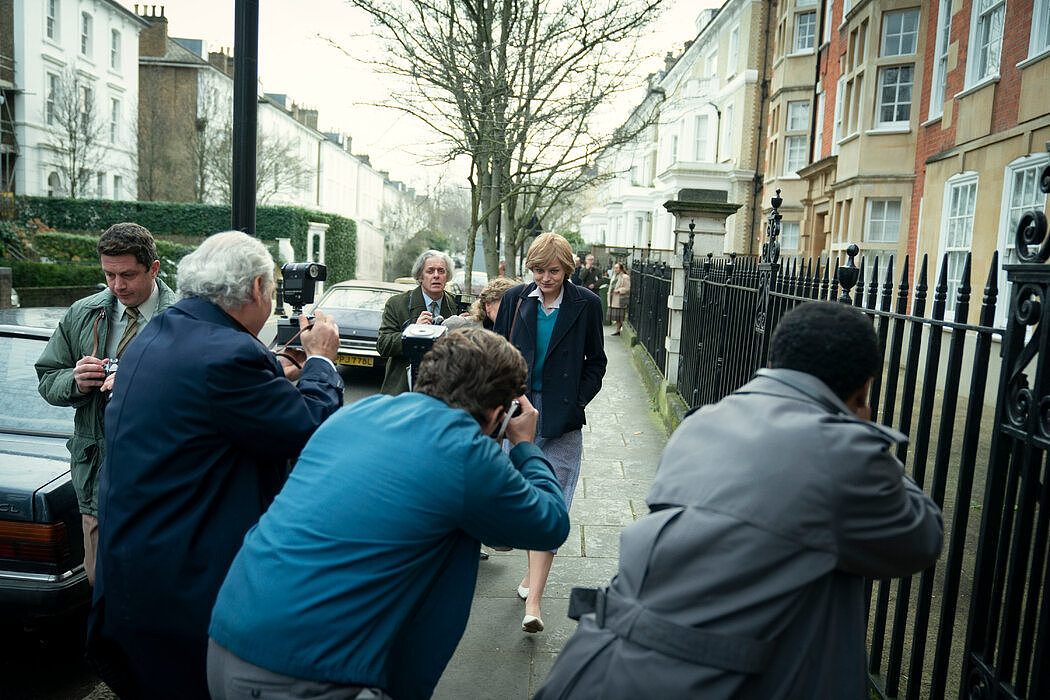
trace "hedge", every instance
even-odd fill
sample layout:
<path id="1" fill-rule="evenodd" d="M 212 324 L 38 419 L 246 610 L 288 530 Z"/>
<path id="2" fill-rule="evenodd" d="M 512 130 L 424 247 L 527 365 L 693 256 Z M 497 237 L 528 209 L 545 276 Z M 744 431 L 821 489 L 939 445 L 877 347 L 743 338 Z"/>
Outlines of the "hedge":
<path id="1" fill-rule="evenodd" d="M 12 271 L 12 284 L 16 289 L 24 287 L 56 287 L 97 285 L 105 282 L 105 277 L 99 264 L 65 264 L 61 265 L 9 259 L 0 259 L 0 267 L 10 267 Z"/>
<path id="2" fill-rule="evenodd" d="M 187 203 L 50 198 L 44 197 L 16 197 L 16 215 L 19 222 L 31 226 L 35 219 L 52 229 L 98 233 L 114 223 L 122 221 L 133 221 L 146 227 L 155 235 L 180 235 L 203 236 L 229 229 L 231 220 L 230 206 Z M 335 282 L 354 278 L 356 268 L 356 222 L 341 216 L 290 206 L 260 206 L 256 213 L 256 232 L 260 239 L 271 240 L 280 237 L 290 238 L 298 260 L 305 260 L 305 244 L 308 222 L 313 221 L 329 224 L 325 254 L 329 281 Z"/>
<path id="3" fill-rule="evenodd" d="M 79 263 L 97 263 L 98 255 L 97 250 L 98 236 L 72 234 L 53 232 L 40 232 L 31 236 L 32 245 L 37 255 L 55 261 Z M 195 246 L 183 245 L 157 239 L 156 243 L 161 263 L 160 275 L 165 282 L 174 287 L 178 262 L 183 257 L 194 250 Z M 51 286 L 37 283 L 35 286 Z"/>

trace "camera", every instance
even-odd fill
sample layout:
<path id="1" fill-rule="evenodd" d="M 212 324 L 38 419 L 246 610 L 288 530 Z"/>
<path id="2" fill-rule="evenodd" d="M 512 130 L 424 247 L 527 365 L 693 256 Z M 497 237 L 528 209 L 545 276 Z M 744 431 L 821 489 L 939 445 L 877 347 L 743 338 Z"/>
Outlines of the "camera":
<path id="1" fill-rule="evenodd" d="M 103 370 L 106 377 L 117 372 L 118 368 L 118 359 L 109 359 L 103 366 Z"/>
<path id="2" fill-rule="evenodd" d="M 424 355 L 433 346 L 434 342 L 449 330 L 445 325 L 422 324 L 409 324 L 402 333 L 402 352 L 410 360 L 409 375 L 409 385 L 411 389 L 417 375 L 420 363 Z"/>
<path id="3" fill-rule="evenodd" d="M 281 303 L 292 306 L 292 314 L 288 316 L 282 315 L 278 321 L 275 343 L 282 346 L 293 347 L 301 347 L 298 337 L 300 316 L 304 306 L 314 303 L 317 283 L 325 281 L 327 274 L 326 265 L 319 263 L 297 263 L 293 262 L 281 266 L 283 281 L 279 298 Z"/>

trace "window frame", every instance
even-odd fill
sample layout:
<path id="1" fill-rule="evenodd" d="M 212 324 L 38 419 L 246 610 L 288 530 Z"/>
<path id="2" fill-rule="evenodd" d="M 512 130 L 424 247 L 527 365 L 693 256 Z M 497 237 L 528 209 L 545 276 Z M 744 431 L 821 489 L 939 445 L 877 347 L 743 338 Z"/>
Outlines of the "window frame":
<path id="1" fill-rule="evenodd" d="M 783 175 L 789 177 L 797 177 L 797 170 L 805 167 L 808 163 L 808 137 L 804 134 L 785 135 L 784 143 Z M 798 149 L 792 149 L 792 143 L 800 145 Z M 793 153 L 797 155 L 797 160 L 793 160 L 792 155 Z"/>
<path id="2" fill-rule="evenodd" d="M 118 143 L 120 132 L 120 121 L 122 109 L 122 104 L 120 98 L 116 97 L 110 97 L 110 104 L 111 108 L 110 113 L 109 133 L 110 135 L 110 142 L 114 144 Z"/>
<path id="3" fill-rule="evenodd" d="M 999 253 L 999 286 L 1001 303 L 997 306 L 997 319 L 1000 324 L 1005 322 L 1009 296 L 1008 282 L 1003 265 L 1019 262 L 1015 259 L 1014 238 L 1016 223 L 1012 221 L 1011 210 L 1016 209 L 1010 204 L 1014 190 L 1014 185 L 1018 174 L 1024 171 L 1034 171 L 1036 191 L 1038 192 L 1038 179 L 1042 169 L 1050 165 L 1050 153 L 1042 152 L 1022 156 L 1008 163 L 1004 168 L 1003 191 L 1000 207 L 999 231 L 997 245 Z M 1050 195 L 1042 194 L 1042 209 L 1045 213 Z M 1039 206 L 1021 206 L 1020 211 L 1026 211 Z"/>
<path id="4" fill-rule="evenodd" d="M 795 252 L 800 251 L 801 235 L 801 222 L 795 221 L 785 221 L 781 220 L 781 227 L 780 242 L 782 251 Z M 788 243 L 789 239 L 786 232 L 788 226 L 795 226 L 795 233 L 793 234 L 792 245 L 789 247 Z"/>
<path id="5" fill-rule="evenodd" d="M 967 171 L 951 177 L 945 182 L 942 206 L 942 212 L 939 242 L 939 257 L 947 260 L 947 268 L 945 272 L 948 288 L 946 303 L 946 314 L 954 311 L 962 266 L 966 255 L 972 249 L 974 222 L 979 186 L 979 174 L 975 171 Z M 949 228 L 954 218 L 951 214 L 952 206 L 952 196 L 955 189 L 972 188 L 972 209 L 961 218 L 969 218 L 968 239 L 964 245 L 948 245 Z M 952 279 L 955 271 L 960 273 L 959 279 Z M 954 264 L 956 255 L 960 256 Z"/>
<path id="6" fill-rule="evenodd" d="M 1050 52 L 1050 0 L 1034 0 L 1033 7 L 1028 58 L 1034 58 L 1043 54 Z M 1043 32 L 1043 37 L 1039 36 L 1039 32 Z"/>
<path id="7" fill-rule="evenodd" d="M 80 34 L 80 55 L 85 57 L 91 60 L 93 53 L 93 16 L 87 11 L 81 11 Z"/>
<path id="8" fill-rule="evenodd" d="M 875 114 L 874 124 L 876 129 L 884 129 L 905 128 L 910 126 L 915 92 L 915 72 L 914 63 L 880 66 L 878 70 L 878 77 L 875 104 Z M 911 79 L 909 83 L 902 83 L 899 79 L 895 84 L 895 101 L 891 103 L 884 103 L 885 77 L 892 71 L 896 70 L 899 77 L 904 69 L 911 71 Z M 898 117 L 903 106 L 907 107 L 907 119 L 883 120 L 882 110 L 889 104 L 893 104 L 894 117 Z M 904 85 L 908 86 L 910 98 L 907 102 L 900 100 L 900 91 Z"/>
<path id="9" fill-rule="evenodd" d="M 807 99 L 802 100 L 788 100 L 786 103 L 786 123 L 785 128 L 787 132 L 795 132 L 808 131 L 810 127 L 811 113 L 811 101 Z M 804 113 L 802 116 L 802 125 L 792 125 L 793 111 L 797 111 L 799 105 L 804 105 Z M 794 105 L 796 110 L 792 110 Z"/>
<path id="10" fill-rule="evenodd" d="M 731 30 L 728 41 L 727 54 L 727 61 L 726 74 L 727 78 L 735 76 L 738 71 L 739 57 L 739 24 Z"/>
<path id="11" fill-rule="evenodd" d="M 933 59 L 933 68 L 931 80 L 931 93 L 927 118 L 932 119 L 943 116 L 943 106 L 947 93 L 947 80 L 948 48 L 951 37 L 952 0 L 938 0 L 937 7 L 937 29 Z"/>
<path id="12" fill-rule="evenodd" d="M 724 106 L 723 112 L 725 124 L 724 143 L 724 147 L 719 155 L 723 161 L 731 161 L 735 156 L 735 152 L 733 145 L 734 130 L 733 128 L 734 106 L 731 104 Z"/>
<path id="13" fill-rule="evenodd" d="M 708 143 L 708 134 L 711 122 L 707 113 L 694 115 L 693 123 L 694 133 L 693 151 L 694 161 L 699 162 L 706 162 L 709 148 Z"/>
<path id="14" fill-rule="evenodd" d="M 110 69 L 118 73 L 122 71 L 122 34 L 119 29 L 113 28 L 110 33 Z"/>
<path id="15" fill-rule="evenodd" d="M 918 42 L 920 9 L 916 8 L 907 8 L 907 9 L 887 11 L 882 14 L 882 29 L 880 38 L 879 57 L 885 57 L 910 56 L 916 54 Z M 901 32 L 893 36 L 898 36 L 898 50 L 894 53 L 887 52 L 887 42 L 891 35 L 888 32 L 890 20 L 899 16 L 901 20 Z M 909 51 L 904 51 L 904 40 L 908 35 L 904 30 L 904 18 L 910 15 L 914 15 L 914 31 L 911 35 L 911 45 Z"/>
<path id="16" fill-rule="evenodd" d="M 903 197 L 868 197 L 866 201 L 863 239 L 865 243 L 891 244 L 896 245 L 900 242 L 900 232 L 903 219 Z M 890 203 L 896 203 L 897 207 L 896 230 L 892 239 L 885 236 L 886 224 L 892 221 L 887 215 Z M 873 215 L 876 204 L 883 205 L 882 216 L 879 220 L 882 230 L 878 238 L 873 235 L 873 225 L 875 221 Z"/>
<path id="17" fill-rule="evenodd" d="M 976 50 L 981 32 L 982 17 L 989 17 L 989 33 L 992 28 L 991 18 L 994 13 L 1002 12 L 1002 22 L 1005 23 L 1006 0 L 989 0 L 994 6 L 981 12 L 980 0 L 973 0 L 971 7 L 969 39 L 967 46 L 967 60 L 965 86 L 966 90 L 998 79 L 1001 71 L 1003 32 L 1001 31 L 995 47 L 998 61 L 994 71 L 989 70 L 987 66 L 979 73 L 979 61 L 988 60 L 981 57 L 985 49 Z M 984 48 L 991 48 L 994 42 L 988 42 Z"/>
<path id="18" fill-rule="evenodd" d="M 60 75 L 51 71 L 45 71 L 45 78 L 46 91 L 45 98 L 45 123 L 49 126 L 54 126 L 56 116 L 57 102 L 61 88 Z M 52 79 L 54 83 L 52 86 Z"/>
<path id="19" fill-rule="evenodd" d="M 60 7 L 60 0 L 46 0 L 45 9 L 45 39 L 56 43 L 60 41 L 60 18 L 61 14 Z"/>
<path id="20" fill-rule="evenodd" d="M 817 35 L 816 10 L 795 13 L 792 42 L 792 54 L 800 54 L 815 50 Z M 808 34 L 809 42 L 809 46 L 800 46 L 800 39 L 803 35 L 799 32 L 804 17 L 810 17 L 810 30 Z"/>

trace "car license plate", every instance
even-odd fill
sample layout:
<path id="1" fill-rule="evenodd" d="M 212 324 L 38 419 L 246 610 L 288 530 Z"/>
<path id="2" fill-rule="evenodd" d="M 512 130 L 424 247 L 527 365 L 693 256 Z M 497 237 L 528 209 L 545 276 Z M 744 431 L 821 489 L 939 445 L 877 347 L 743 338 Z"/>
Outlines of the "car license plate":
<path id="1" fill-rule="evenodd" d="M 352 356 L 339 355 L 336 360 L 337 364 L 346 365 L 368 367 L 373 367 L 374 363 L 374 358 L 370 357 Z"/>

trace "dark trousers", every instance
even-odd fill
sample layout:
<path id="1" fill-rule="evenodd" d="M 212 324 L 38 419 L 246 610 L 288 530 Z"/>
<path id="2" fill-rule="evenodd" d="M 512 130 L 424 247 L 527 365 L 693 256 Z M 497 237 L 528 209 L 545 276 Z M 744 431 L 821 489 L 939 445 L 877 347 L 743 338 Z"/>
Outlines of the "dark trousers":
<path id="1" fill-rule="evenodd" d="M 122 700 L 209 700 L 207 681 L 207 636 L 193 638 L 136 629 L 107 629 L 100 634 L 91 635 L 88 644 L 88 654 L 102 680 L 106 682 Z"/>

